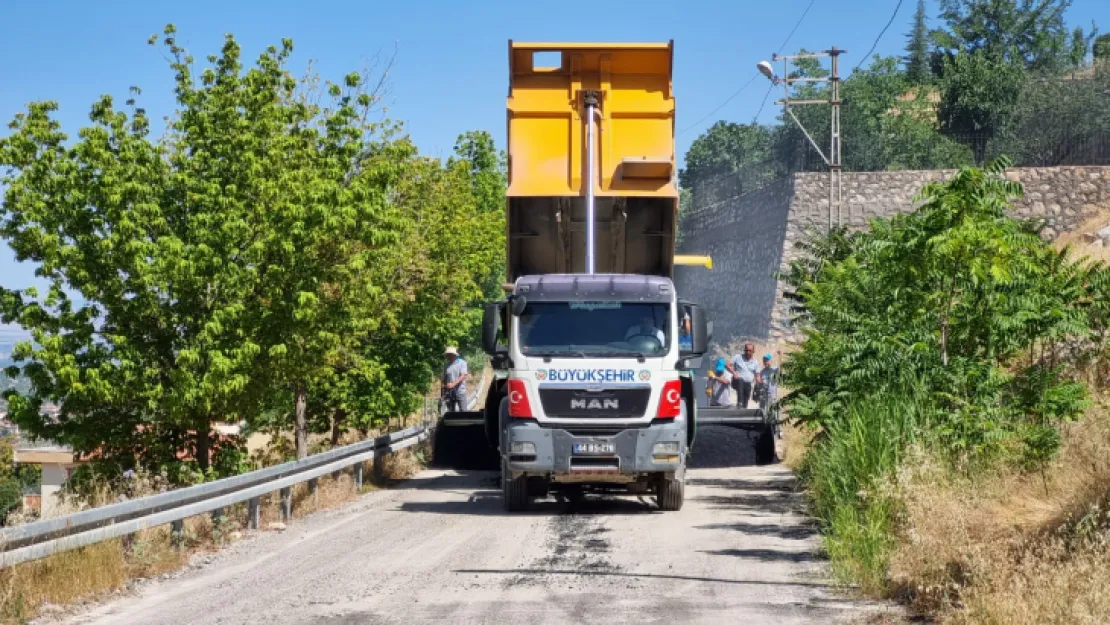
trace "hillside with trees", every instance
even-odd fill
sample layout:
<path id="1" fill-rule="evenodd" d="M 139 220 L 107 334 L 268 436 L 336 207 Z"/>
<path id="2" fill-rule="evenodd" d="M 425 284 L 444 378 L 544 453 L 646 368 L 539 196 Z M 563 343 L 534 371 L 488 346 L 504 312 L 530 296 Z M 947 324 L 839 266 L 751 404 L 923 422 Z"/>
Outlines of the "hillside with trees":
<path id="1" fill-rule="evenodd" d="M 919 1 L 906 37 L 905 55 L 863 59 L 841 83 L 841 121 L 844 171 L 954 168 L 964 165 L 981 165 L 1004 153 L 1018 166 L 1109 163 L 1106 146 L 1110 141 L 1110 113 L 1106 106 L 1092 104 L 1110 88 L 1110 38 L 1094 29 L 1067 29 L 1064 18 L 1071 3 L 1067 0 L 942 0 L 933 29 L 923 0 Z M 739 194 L 794 171 L 825 171 L 825 165 L 792 120 L 780 114 L 776 124 L 718 122 L 692 142 L 679 178 L 682 188 L 692 193 L 688 207 L 713 201 L 714 187 L 727 183 L 729 195 Z M 824 151 L 829 143 L 829 106 L 809 105 L 791 109 Z M 829 71 L 817 58 L 798 60 L 791 77 L 825 77 Z M 827 99 L 827 87 L 819 83 L 795 87 L 792 96 L 801 99 Z"/>

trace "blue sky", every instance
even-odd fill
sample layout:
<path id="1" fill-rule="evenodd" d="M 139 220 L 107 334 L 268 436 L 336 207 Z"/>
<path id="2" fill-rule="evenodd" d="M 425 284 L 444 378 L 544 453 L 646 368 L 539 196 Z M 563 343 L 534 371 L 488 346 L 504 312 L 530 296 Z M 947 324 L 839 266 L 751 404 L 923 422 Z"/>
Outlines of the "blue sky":
<path id="1" fill-rule="evenodd" d="M 87 120 L 88 107 L 100 94 L 110 93 L 122 103 L 131 84 L 143 88 L 141 102 L 156 120 L 173 111 L 172 76 L 158 48 L 147 47 L 145 39 L 171 21 L 178 27 L 178 41 L 200 59 L 219 50 L 225 32 L 234 34 L 251 62 L 264 47 L 289 36 L 296 47 L 290 68 L 299 70 L 314 59 L 322 76 L 337 79 L 349 71 L 360 69 L 375 53 L 398 54 L 391 73 L 390 116 L 405 121 L 407 129 L 425 153 L 447 156 L 460 132 L 488 128 L 503 147 L 507 82 L 507 41 L 675 41 L 674 81 L 677 101 L 678 151 L 680 160 L 693 138 L 718 119 L 751 122 L 770 84 L 760 78 L 700 125 L 690 127 L 719 106 L 754 74 L 754 64 L 779 48 L 811 0 L 778 0 L 771 2 L 686 0 L 682 6 L 672 0 L 562 2 L 540 1 L 435 1 L 381 2 L 198 0 L 185 2 L 56 0 L 38 3 L 17 0 L 6 7 L 0 30 L 0 118 L 5 124 L 31 100 L 51 99 L 61 103 L 58 117 L 71 137 Z M 896 0 L 816 0 L 784 49 L 841 47 L 850 51 L 842 60 L 846 70 L 859 63 L 895 10 Z M 894 23 L 879 42 L 875 53 L 900 55 L 917 0 L 904 0 Z M 1110 31 L 1110 0 L 1075 0 L 1068 14 L 1069 24 L 1089 27 L 1092 20 Z M 16 263 L 6 245 L 0 242 L 0 286 L 21 288 L 39 283 L 26 263 Z M 759 121 L 772 122 L 777 112 L 770 100 Z M 928 1 L 931 16 L 936 13 L 936 0 Z"/>

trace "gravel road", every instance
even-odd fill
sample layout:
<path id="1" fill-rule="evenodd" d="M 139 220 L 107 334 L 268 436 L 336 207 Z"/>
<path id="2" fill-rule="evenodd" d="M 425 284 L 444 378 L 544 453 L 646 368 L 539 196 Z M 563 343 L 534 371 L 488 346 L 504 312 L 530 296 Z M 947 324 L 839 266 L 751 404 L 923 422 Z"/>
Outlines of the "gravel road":
<path id="1" fill-rule="evenodd" d="M 651 498 L 589 496 L 578 504 L 546 499 L 526 514 L 503 514 L 495 473 L 428 470 L 390 490 L 374 492 L 342 507 L 294 522 L 283 532 L 264 532 L 237 543 L 178 577 L 145 585 L 133 595 L 104 604 L 66 621 L 73 624 L 285 624 L 332 625 L 395 623 L 594 623 L 766 623 L 770 624 L 827 623 L 858 615 L 864 606 L 836 596 L 827 585 L 824 565 L 815 553 L 817 535 L 800 512 L 801 500 L 789 471 L 782 465 L 750 466 L 751 448 L 744 433 L 718 428 L 701 429 L 682 511 L 662 514 Z"/>

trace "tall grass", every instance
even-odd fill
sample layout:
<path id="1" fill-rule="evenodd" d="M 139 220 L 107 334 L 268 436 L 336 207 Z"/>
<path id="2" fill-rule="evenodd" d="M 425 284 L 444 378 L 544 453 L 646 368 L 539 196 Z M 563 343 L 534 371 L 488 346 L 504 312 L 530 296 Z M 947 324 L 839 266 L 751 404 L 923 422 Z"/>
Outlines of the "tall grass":
<path id="1" fill-rule="evenodd" d="M 858 584 L 866 592 L 875 593 L 886 587 L 886 569 L 893 543 L 896 505 L 888 486 L 906 448 L 918 438 L 928 405 L 919 389 L 910 388 L 903 392 L 855 398 L 844 407 L 842 417 L 834 420 L 815 438 L 810 452 L 801 463 L 801 474 L 809 485 L 816 514 L 825 522 L 824 546 L 830 558 L 834 572 L 841 581 Z"/>
<path id="2" fill-rule="evenodd" d="M 1091 408 L 1082 421 L 1062 427 L 1061 454 L 1040 471 L 1023 471 L 1011 466 L 999 466 L 981 473 L 958 472 L 934 454 L 915 452 L 905 458 L 899 475 L 897 544 L 890 556 L 891 591 L 919 612 L 938 616 L 941 623 L 1110 623 L 1110 411 L 1105 403 Z"/>

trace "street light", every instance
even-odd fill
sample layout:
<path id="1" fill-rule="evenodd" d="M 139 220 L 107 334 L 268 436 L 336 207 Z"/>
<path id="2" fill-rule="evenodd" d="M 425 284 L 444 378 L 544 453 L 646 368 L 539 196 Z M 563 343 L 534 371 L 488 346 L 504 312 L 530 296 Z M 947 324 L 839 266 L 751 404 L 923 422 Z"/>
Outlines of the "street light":
<path id="1" fill-rule="evenodd" d="M 837 217 L 837 224 L 841 223 L 842 215 L 841 166 L 840 108 L 838 56 L 846 52 L 834 46 L 831 50 L 815 53 L 781 56 L 776 53 L 771 57 L 775 61 L 783 60 L 785 78 L 777 77 L 770 62 L 763 60 L 756 64 L 758 71 L 772 82 L 775 86 L 784 85 L 784 98 L 775 103 L 784 105 L 784 111 L 795 123 L 829 168 L 830 177 L 829 192 L 829 231 L 833 229 L 833 220 L 834 206 Z M 811 104 L 829 104 L 831 110 L 830 129 L 830 149 L 827 157 L 791 109 L 792 105 L 808 105 Z M 804 58 L 816 58 L 825 56 L 831 57 L 831 71 L 829 77 L 825 78 L 790 76 L 789 61 Z M 790 96 L 791 84 L 828 82 L 830 86 L 828 99 L 808 99 L 792 100 Z"/>
<path id="2" fill-rule="evenodd" d="M 772 65 L 767 61 L 761 61 L 757 63 L 757 70 L 777 85 L 779 83 L 779 79 L 774 73 Z"/>

